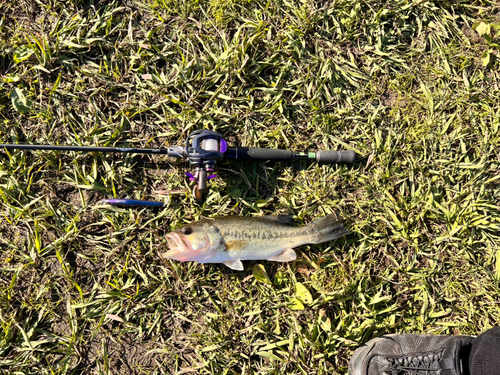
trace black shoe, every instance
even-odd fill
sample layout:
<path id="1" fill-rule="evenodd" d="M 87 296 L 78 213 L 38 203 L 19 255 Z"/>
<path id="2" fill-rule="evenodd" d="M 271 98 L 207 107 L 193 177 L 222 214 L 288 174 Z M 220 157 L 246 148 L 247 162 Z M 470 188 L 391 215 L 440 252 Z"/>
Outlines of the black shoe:
<path id="1" fill-rule="evenodd" d="M 468 360 L 471 348 L 472 336 L 446 336 L 415 334 L 396 334 L 383 336 L 372 340 L 356 350 L 349 364 L 349 375 L 468 375 Z"/>
<path id="2" fill-rule="evenodd" d="M 500 327 L 495 327 L 483 333 L 473 340 L 469 361 L 470 375 L 500 375 Z"/>

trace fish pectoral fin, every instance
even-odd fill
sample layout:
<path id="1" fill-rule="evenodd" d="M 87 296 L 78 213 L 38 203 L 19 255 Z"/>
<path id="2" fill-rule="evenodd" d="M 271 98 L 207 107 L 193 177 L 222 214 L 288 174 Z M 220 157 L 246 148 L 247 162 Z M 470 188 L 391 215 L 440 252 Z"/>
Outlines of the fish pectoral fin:
<path id="1" fill-rule="evenodd" d="M 287 249 L 282 253 L 274 257 L 270 258 L 269 258 L 266 260 L 272 261 L 283 262 L 287 262 L 295 260 L 297 256 L 296 257 L 296 252 L 292 249 Z"/>
<path id="2" fill-rule="evenodd" d="M 226 243 L 226 251 L 231 251 L 240 250 L 244 248 L 248 245 L 250 241 L 248 240 L 234 240 L 236 241 L 231 241 Z"/>
<path id="3" fill-rule="evenodd" d="M 226 265 L 226 266 L 234 270 L 243 271 L 244 269 L 242 262 L 239 260 L 234 260 L 232 261 L 226 261 L 222 263 Z"/>

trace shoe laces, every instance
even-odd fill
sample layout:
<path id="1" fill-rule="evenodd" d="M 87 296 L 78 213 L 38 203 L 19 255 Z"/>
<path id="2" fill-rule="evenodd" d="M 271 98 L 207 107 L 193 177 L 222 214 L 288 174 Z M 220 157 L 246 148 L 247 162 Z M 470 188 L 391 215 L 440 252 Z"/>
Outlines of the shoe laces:
<path id="1" fill-rule="evenodd" d="M 428 353 L 420 355 L 415 355 L 393 358 L 386 358 L 389 363 L 389 368 L 384 371 L 384 375 L 433 375 L 438 373 L 441 369 L 440 362 L 443 357 L 443 350 L 438 352 Z"/>

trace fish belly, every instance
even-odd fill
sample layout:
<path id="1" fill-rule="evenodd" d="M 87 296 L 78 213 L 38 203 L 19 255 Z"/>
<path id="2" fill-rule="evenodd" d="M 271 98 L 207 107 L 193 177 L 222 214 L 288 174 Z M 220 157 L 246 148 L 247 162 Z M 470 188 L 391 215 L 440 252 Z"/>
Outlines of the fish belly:
<path id="1" fill-rule="evenodd" d="M 265 260 L 276 256 L 282 253 L 291 247 L 257 247 L 249 246 L 251 247 L 239 250 L 229 251 L 224 250 L 219 252 L 211 258 L 204 261 L 204 263 L 220 263 L 228 261 L 237 260 Z"/>

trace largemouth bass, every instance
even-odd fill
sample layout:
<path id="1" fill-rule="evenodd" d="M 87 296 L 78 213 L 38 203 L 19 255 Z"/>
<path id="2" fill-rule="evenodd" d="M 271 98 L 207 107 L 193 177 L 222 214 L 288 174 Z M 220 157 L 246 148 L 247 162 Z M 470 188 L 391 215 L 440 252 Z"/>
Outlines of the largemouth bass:
<path id="1" fill-rule="evenodd" d="M 222 217 L 215 219 L 204 219 L 187 225 L 166 235 L 170 250 L 159 255 L 165 259 L 173 259 L 181 261 L 195 261 L 199 263 L 222 263 L 234 270 L 244 270 L 241 260 L 265 260 L 281 262 L 288 262 L 296 259 L 296 254 L 293 248 L 306 244 L 317 244 L 334 240 L 350 233 L 339 221 L 336 215 L 332 214 L 313 221 L 307 225 L 301 227 L 293 226 L 293 218 L 289 216 L 239 217 L 235 216 Z"/>

